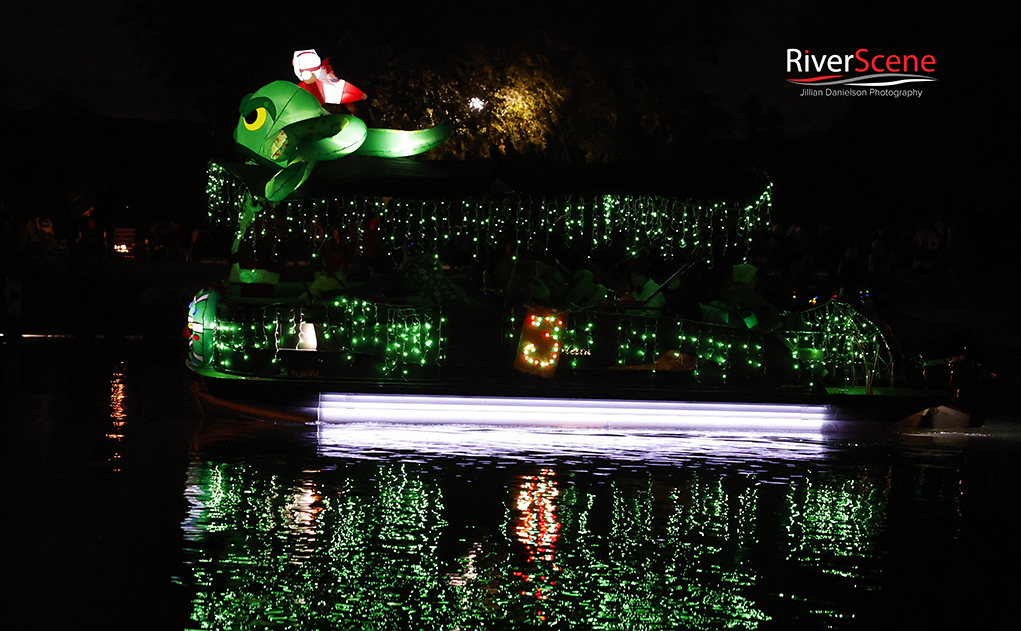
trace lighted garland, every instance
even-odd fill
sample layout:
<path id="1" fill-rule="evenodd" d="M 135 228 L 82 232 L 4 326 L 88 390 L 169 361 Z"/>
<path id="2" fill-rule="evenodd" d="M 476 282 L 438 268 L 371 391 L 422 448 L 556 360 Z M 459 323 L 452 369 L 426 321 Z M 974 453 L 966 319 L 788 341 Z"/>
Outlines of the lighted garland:
<path id="1" fill-rule="evenodd" d="M 565 314 L 539 308 L 511 320 L 509 334 L 521 333 L 514 367 L 526 372 L 551 378 L 562 358 L 572 370 L 604 370 L 609 367 L 644 367 L 655 371 L 656 360 L 668 352 L 683 353 L 695 358 L 694 379 L 705 385 L 775 382 L 813 386 L 857 386 L 891 374 L 890 353 L 878 327 L 846 305 L 830 303 L 805 313 L 805 328 L 792 331 L 761 332 L 696 321 L 630 316 L 623 313 L 584 311 Z M 352 375 L 408 378 L 424 367 L 441 367 L 444 359 L 444 320 L 438 308 L 397 306 L 343 298 L 327 304 L 234 305 L 228 317 L 216 321 L 213 365 L 221 371 L 288 376 L 323 377 Z M 301 350 L 317 350 L 315 371 L 301 368 Z M 302 330 L 315 334 L 316 340 L 310 348 Z"/>
<path id="2" fill-rule="evenodd" d="M 771 200 L 770 185 L 750 204 L 699 203 L 652 196 L 605 195 L 584 197 L 530 196 L 501 199 L 418 200 L 359 196 L 285 202 L 268 211 L 275 220 L 261 222 L 261 230 L 274 229 L 274 234 L 254 234 L 252 217 L 242 214 L 247 189 L 227 168 L 211 163 L 207 189 L 212 220 L 235 227 L 239 239 L 278 238 L 289 235 L 307 238 L 314 257 L 323 255 L 330 233 L 339 226 L 354 244 L 363 244 L 372 219 L 378 219 L 376 236 L 394 254 L 409 240 L 444 244 L 455 238 L 479 259 L 502 243 L 511 245 L 513 253 L 543 254 L 552 239 L 562 240 L 582 255 L 613 247 L 623 247 L 631 258 L 640 254 L 669 258 L 687 252 L 709 263 L 744 258 L 749 235 L 767 225 Z M 557 348 L 526 341 L 523 334 L 515 362 L 550 376 L 562 356 L 572 369 L 647 366 L 667 352 L 679 352 L 695 357 L 694 377 L 703 383 L 725 385 L 737 378 L 809 385 L 861 385 L 892 372 L 889 349 L 876 326 L 845 304 L 832 302 L 802 314 L 805 326 L 769 334 L 694 321 L 633 316 L 620 313 L 574 312 Z M 309 348 L 302 335 L 316 335 L 316 348 L 353 371 L 363 357 L 375 357 L 377 374 L 407 376 L 412 367 L 443 365 L 442 318 L 438 309 L 407 308 L 342 298 L 310 320 L 303 309 L 323 309 L 322 305 L 237 308 L 227 321 L 217 322 L 215 350 L 217 368 L 228 371 L 286 374 L 289 369 L 281 364 L 281 353 Z M 509 337 L 528 330 L 521 317 L 512 317 Z M 766 356 L 779 343 L 783 353 Z M 319 368 L 306 376 L 325 376 Z"/>
<path id="3" fill-rule="evenodd" d="M 563 354 L 569 367 L 578 370 L 604 369 L 609 366 L 644 368 L 653 371 L 660 370 L 656 361 L 668 353 L 682 353 L 694 358 L 694 369 L 689 372 L 704 385 L 726 385 L 729 378 L 755 382 L 773 378 L 791 380 L 794 360 L 767 365 L 765 357 L 770 333 L 744 330 L 723 325 L 664 317 L 656 318 L 608 312 L 587 311 L 571 314 L 571 325 L 565 332 Z M 687 372 L 687 367 L 681 368 L 682 361 L 675 366 Z"/>
<path id="4" fill-rule="evenodd" d="M 685 253 L 696 253 L 711 266 L 730 253 L 729 259 L 743 259 L 747 253 L 748 236 L 769 224 L 772 184 L 768 185 L 752 203 L 706 203 L 655 196 L 623 195 L 567 196 L 531 195 L 497 199 L 469 199 L 423 200 L 357 196 L 281 202 L 275 212 L 288 235 L 307 235 L 319 254 L 326 241 L 321 236 L 336 227 L 358 228 L 362 222 L 378 216 L 383 236 L 395 252 L 407 239 L 443 244 L 457 237 L 477 259 L 502 242 L 511 242 L 515 255 L 530 250 L 537 255 L 545 252 L 552 235 L 562 240 L 584 255 L 610 247 L 623 248 L 628 256 L 644 255 L 670 259 Z M 245 236 L 239 225 L 246 188 L 223 167 L 212 162 L 207 187 L 211 222 L 235 227 L 241 238 Z M 248 234 L 251 240 L 266 235 Z"/>
<path id="5" fill-rule="evenodd" d="M 312 378 L 389 376 L 396 371 L 403 377 L 415 376 L 414 367 L 436 366 L 442 362 L 443 337 L 441 332 L 444 321 L 437 308 L 397 306 L 340 297 L 331 303 L 281 303 L 269 305 L 234 304 L 228 317 L 221 317 L 216 323 L 214 368 L 224 372 Z"/>
<path id="6" fill-rule="evenodd" d="M 805 326 L 796 330 L 759 331 L 689 320 L 632 316 L 621 313 L 591 311 L 573 312 L 563 334 L 562 354 L 568 366 L 576 370 L 604 369 L 610 366 L 655 368 L 656 360 L 668 352 L 679 352 L 695 357 L 694 377 L 705 385 L 728 385 L 736 379 L 740 382 L 797 384 L 807 386 L 861 386 L 871 379 L 891 376 L 893 368 L 887 343 L 876 325 L 845 303 L 832 302 L 801 314 Z M 520 327 L 525 322 L 519 319 L 516 323 Z"/>
<path id="7" fill-rule="evenodd" d="M 247 190 L 232 173 L 222 166 L 214 162 L 209 162 L 206 188 L 207 208 L 210 218 L 230 217 L 231 223 L 236 224 L 240 215 L 244 194 Z"/>
<path id="8" fill-rule="evenodd" d="M 410 365 L 441 364 L 443 357 L 443 345 L 438 333 L 445 320 L 436 309 L 410 308 L 387 308 L 385 311 L 387 318 L 386 324 L 380 332 L 385 336 L 384 373 L 388 375 L 400 368 L 401 376 L 408 377 Z"/>

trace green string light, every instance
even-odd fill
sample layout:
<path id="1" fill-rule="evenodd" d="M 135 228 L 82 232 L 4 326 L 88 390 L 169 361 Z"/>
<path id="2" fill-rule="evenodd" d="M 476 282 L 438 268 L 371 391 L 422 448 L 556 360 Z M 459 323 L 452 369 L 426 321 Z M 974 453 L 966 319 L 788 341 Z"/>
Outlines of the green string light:
<path id="1" fill-rule="evenodd" d="M 513 235 L 513 255 L 532 248 L 545 253 L 551 237 L 556 233 L 587 255 L 616 245 L 635 256 L 644 253 L 670 258 L 695 253 L 712 265 L 732 250 L 741 249 L 738 259 L 747 254 L 748 236 L 769 224 L 772 186 L 770 182 L 752 203 L 708 203 L 655 196 L 627 195 L 569 196 L 543 195 L 513 196 L 496 199 L 404 199 L 358 196 L 286 201 L 277 206 L 283 213 L 270 218 L 281 220 L 288 235 L 305 235 L 317 256 L 328 239 L 323 238 L 330 226 L 360 226 L 365 218 L 379 217 L 381 234 L 387 235 L 393 252 L 407 239 L 418 239 L 437 244 L 446 243 L 473 230 L 471 237 L 464 240 L 477 258 L 496 247 L 502 235 Z M 243 215 L 243 202 L 248 189 L 225 168 L 211 162 L 207 185 L 208 208 L 213 224 L 240 227 Z M 244 229 L 234 228 L 243 237 Z"/>

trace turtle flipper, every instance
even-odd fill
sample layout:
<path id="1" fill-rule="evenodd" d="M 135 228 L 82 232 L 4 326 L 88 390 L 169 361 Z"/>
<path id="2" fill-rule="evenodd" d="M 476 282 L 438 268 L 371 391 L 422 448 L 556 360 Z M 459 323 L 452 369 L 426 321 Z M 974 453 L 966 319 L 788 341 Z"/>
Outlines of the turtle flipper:
<path id="1" fill-rule="evenodd" d="M 280 201 L 284 199 L 300 186 L 308 177 L 314 166 L 314 162 L 296 161 L 280 171 L 269 180 L 265 187 L 265 197 L 271 201 Z"/>
<path id="2" fill-rule="evenodd" d="M 364 121 L 354 116 L 344 115 L 331 115 L 295 124 L 287 129 L 295 128 L 304 135 L 298 146 L 298 154 L 309 161 L 320 161 L 333 160 L 353 152 L 365 141 L 367 129 Z"/>
<path id="3" fill-rule="evenodd" d="M 405 157 L 423 153 L 441 144 L 450 137 L 453 129 L 448 122 L 429 129 L 410 131 L 368 128 L 365 140 L 353 154 L 383 157 Z"/>

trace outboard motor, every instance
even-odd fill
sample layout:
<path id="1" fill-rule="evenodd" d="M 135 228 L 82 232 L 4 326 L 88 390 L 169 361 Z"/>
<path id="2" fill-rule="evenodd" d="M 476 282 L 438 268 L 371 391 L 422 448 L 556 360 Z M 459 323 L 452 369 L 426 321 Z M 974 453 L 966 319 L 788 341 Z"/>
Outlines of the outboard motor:
<path id="1" fill-rule="evenodd" d="M 985 364 L 981 354 L 968 345 L 959 345 L 955 353 L 923 361 L 922 366 L 926 389 L 944 390 L 953 394 L 949 405 L 971 415 L 969 425 L 973 427 L 981 426 L 987 413 L 996 380 L 996 373 Z"/>

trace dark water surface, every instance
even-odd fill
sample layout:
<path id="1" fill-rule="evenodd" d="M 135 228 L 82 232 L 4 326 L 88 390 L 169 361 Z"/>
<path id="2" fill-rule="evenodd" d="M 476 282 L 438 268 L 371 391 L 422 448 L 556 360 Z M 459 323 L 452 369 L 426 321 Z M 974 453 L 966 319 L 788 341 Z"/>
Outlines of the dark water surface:
<path id="1" fill-rule="evenodd" d="M 955 433 L 870 434 L 624 433 L 466 428 L 284 425 L 202 417 L 192 397 L 178 344 L 26 340 L 3 348 L 2 444 L 5 582 L 0 629 L 670 629 L 925 628 L 957 623 L 973 628 L 1012 628 L 1020 553 L 1016 535 L 1021 439 L 1017 418 L 991 418 L 983 428 Z"/>

